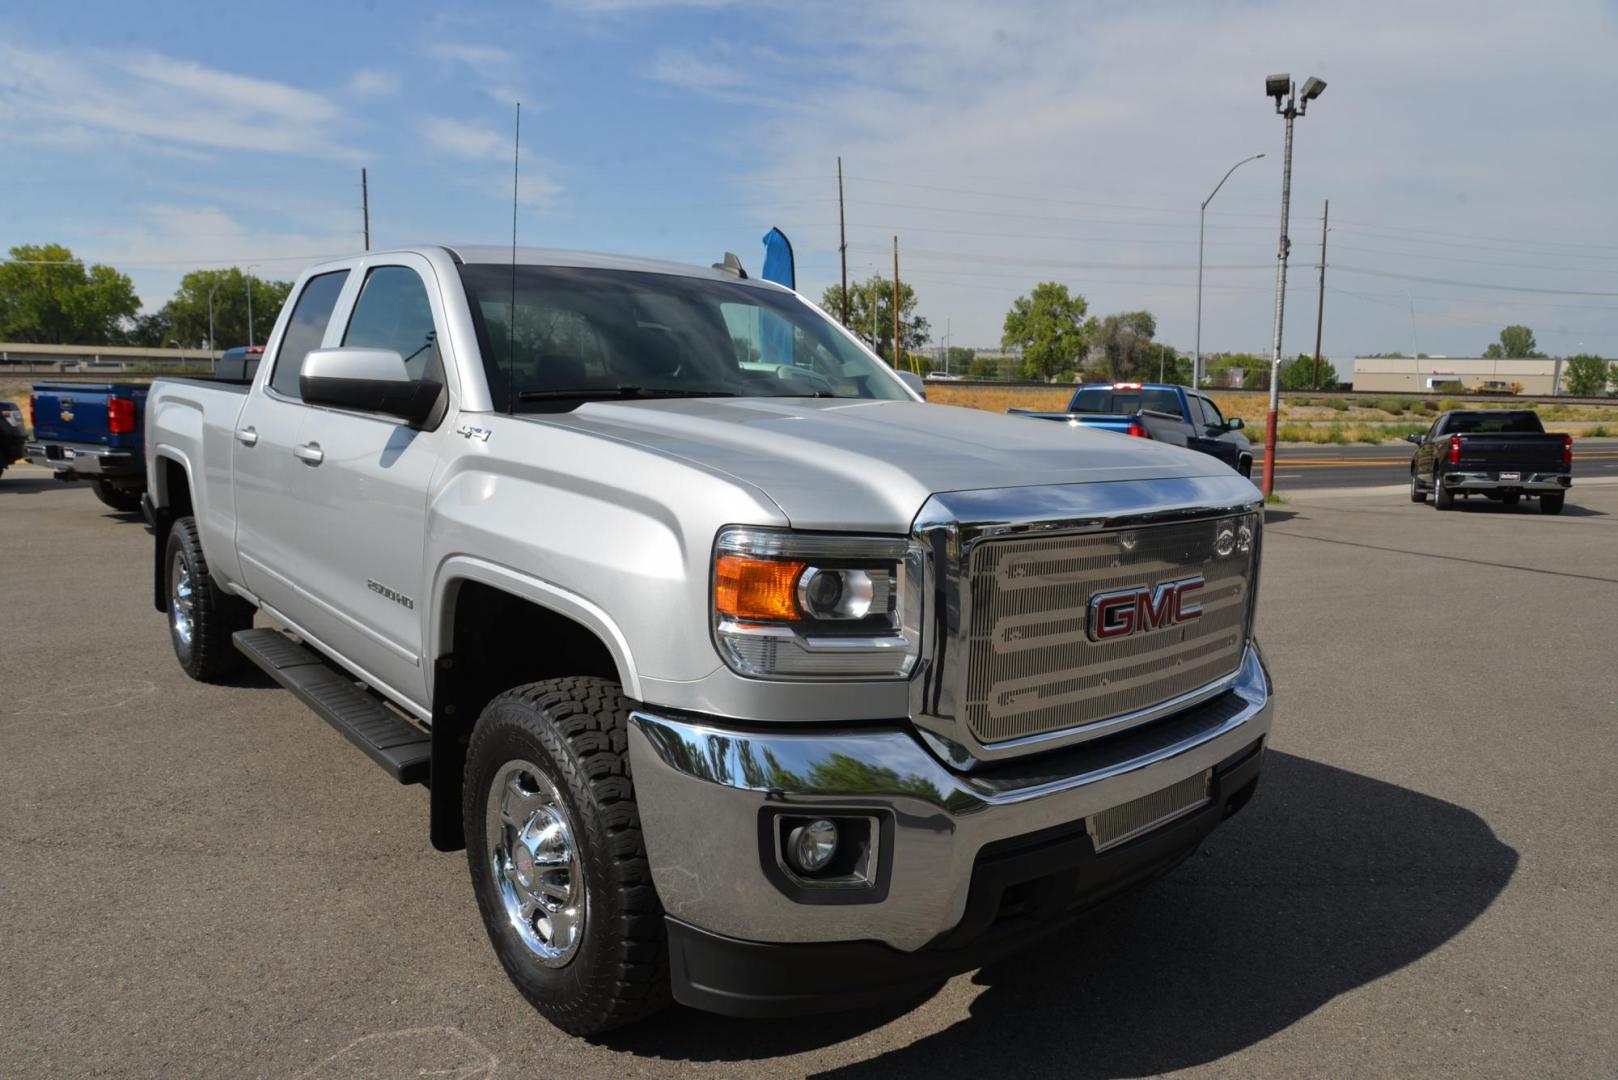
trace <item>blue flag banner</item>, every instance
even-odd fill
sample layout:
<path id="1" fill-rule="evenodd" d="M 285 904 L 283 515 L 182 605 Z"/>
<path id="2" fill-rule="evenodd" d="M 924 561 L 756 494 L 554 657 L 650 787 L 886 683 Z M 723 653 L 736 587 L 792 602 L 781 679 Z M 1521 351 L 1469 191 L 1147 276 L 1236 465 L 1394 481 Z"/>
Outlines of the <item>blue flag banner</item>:
<path id="1" fill-rule="evenodd" d="M 791 244 L 786 235 L 776 226 L 762 238 L 766 253 L 761 277 L 791 289 L 795 287 L 795 262 Z M 795 363 L 791 325 L 785 320 L 767 311 L 760 311 L 762 359 L 767 363 L 790 366 Z"/>
<path id="2" fill-rule="evenodd" d="M 762 273 L 764 279 L 795 289 L 795 262 L 792 247 L 788 237 L 777 226 L 762 238 L 766 253 Z"/>

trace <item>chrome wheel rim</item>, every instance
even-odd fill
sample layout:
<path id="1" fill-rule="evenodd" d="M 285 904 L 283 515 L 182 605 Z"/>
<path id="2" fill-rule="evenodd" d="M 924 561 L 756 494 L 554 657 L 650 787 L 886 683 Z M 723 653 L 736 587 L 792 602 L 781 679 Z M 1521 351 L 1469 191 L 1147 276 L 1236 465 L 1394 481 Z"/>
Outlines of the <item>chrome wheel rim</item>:
<path id="1" fill-rule="evenodd" d="M 180 554 L 176 553 L 170 576 L 171 580 L 170 615 L 174 634 L 181 644 L 188 648 L 192 645 L 195 626 L 196 602 L 194 585 L 188 561 Z"/>
<path id="2" fill-rule="evenodd" d="M 548 967 L 564 967 L 576 953 L 582 938 L 588 907 L 573 822 L 555 786 L 539 768 L 526 760 L 513 760 L 502 766 L 488 790 L 486 828 L 490 867 L 506 918 L 517 936 L 534 957 Z"/>

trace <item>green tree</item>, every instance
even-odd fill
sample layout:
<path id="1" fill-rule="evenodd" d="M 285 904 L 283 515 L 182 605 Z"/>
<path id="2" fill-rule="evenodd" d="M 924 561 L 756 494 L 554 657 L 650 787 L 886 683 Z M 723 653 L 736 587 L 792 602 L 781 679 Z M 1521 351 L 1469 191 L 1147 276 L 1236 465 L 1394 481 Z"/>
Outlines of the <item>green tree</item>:
<path id="1" fill-rule="evenodd" d="M 975 357 L 971 362 L 967 372 L 970 377 L 976 379 L 994 379 L 1000 377 L 999 365 L 993 360 L 987 357 Z"/>
<path id="2" fill-rule="evenodd" d="M 849 284 L 849 319 L 846 327 L 883 359 L 891 364 L 893 348 L 893 285 L 891 280 L 875 275 L 863 282 Z M 927 320 L 915 313 L 917 299 L 913 286 L 900 282 L 900 340 L 902 352 L 907 353 L 921 349 L 929 339 L 930 326 Z M 830 286 L 823 293 L 820 306 L 834 317 L 841 309 L 840 286 Z"/>
<path id="3" fill-rule="evenodd" d="M 1091 345 L 1100 351 L 1108 371 L 1114 379 L 1126 379 L 1147 373 L 1142 369 L 1151 347 L 1156 328 L 1155 318 L 1147 311 L 1138 311 L 1109 315 L 1099 321 L 1093 318 L 1085 325 Z"/>
<path id="4" fill-rule="evenodd" d="M 1598 356 L 1582 354 L 1566 358 L 1563 366 L 1568 393 L 1574 396 L 1600 396 L 1606 393 L 1609 383 L 1614 381 L 1615 369 L 1612 363 Z"/>
<path id="5" fill-rule="evenodd" d="M 1314 389 L 1314 358 L 1312 354 L 1301 354 L 1293 360 L 1284 361 L 1281 367 L 1280 380 L 1281 389 L 1289 391 Z M 1320 365 L 1320 389 L 1332 389 L 1338 381 L 1334 366 L 1323 356 Z"/>
<path id="6" fill-rule="evenodd" d="M 1536 350 L 1536 342 L 1532 329 L 1521 325 L 1510 325 L 1501 330 L 1498 343 L 1489 345 L 1483 354 L 1487 358 L 1539 358 L 1545 356 Z"/>
<path id="7" fill-rule="evenodd" d="M 1192 374 L 1192 358 L 1181 356 L 1179 351 L 1171 345 L 1154 341 L 1148 344 L 1142 357 L 1140 374 L 1143 378 L 1180 385 L 1190 385 Z"/>
<path id="8" fill-rule="evenodd" d="M 58 244 L 17 245 L 10 249 L 10 261 L 0 263 L 0 340 L 48 344 L 107 345 L 120 343 L 141 305 L 130 279 L 109 266 L 98 264 L 87 266 L 75 259 L 70 249 Z"/>
<path id="9" fill-rule="evenodd" d="M 208 309 L 209 292 L 213 290 L 214 348 L 226 348 L 253 343 L 262 345 L 291 289 L 291 282 L 264 280 L 233 267 L 228 269 L 198 270 L 184 274 L 174 295 L 164 306 L 161 313 L 167 324 L 166 335 L 187 345 L 200 344 L 207 339 L 209 330 Z M 250 336 L 248 330 L 248 289 L 252 291 L 253 328 Z"/>
<path id="10" fill-rule="evenodd" d="M 1070 293 L 1066 285 L 1054 282 L 1043 282 L 1036 285 L 1029 296 L 1017 297 L 1004 319 L 1002 343 L 1005 348 L 1021 348 L 1020 376 L 1048 380 L 1065 370 L 1075 368 L 1086 351 L 1085 315 L 1089 307 L 1083 295 Z"/>
<path id="11" fill-rule="evenodd" d="M 966 347 L 950 346 L 947 350 L 947 370 L 953 373 L 963 372 L 969 369 L 973 363 L 976 355 L 975 350 Z"/>

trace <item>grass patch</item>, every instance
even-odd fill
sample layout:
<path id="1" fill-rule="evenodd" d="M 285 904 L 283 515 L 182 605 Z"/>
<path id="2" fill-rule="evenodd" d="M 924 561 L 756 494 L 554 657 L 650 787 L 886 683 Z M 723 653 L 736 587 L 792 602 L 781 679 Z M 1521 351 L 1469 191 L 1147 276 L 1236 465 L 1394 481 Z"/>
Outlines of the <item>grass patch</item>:
<path id="1" fill-rule="evenodd" d="M 1609 437 L 1618 432 L 1618 429 L 1613 429 L 1604 424 L 1596 424 L 1585 429 L 1581 434 L 1584 437 Z"/>
<path id="2" fill-rule="evenodd" d="M 1288 501 L 1285 497 L 1272 491 L 1272 493 L 1265 497 L 1264 501 L 1266 505 L 1286 505 Z"/>
<path id="3" fill-rule="evenodd" d="M 1426 432 L 1428 425 L 1419 423 L 1348 423 L 1335 421 L 1322 424 L 1308 424 L 1286 423 L 1277 427 L 1277 441 L 1344 445 L 1352 443 L 1378 444 L 1403 439 L 1406 435 Z"/>

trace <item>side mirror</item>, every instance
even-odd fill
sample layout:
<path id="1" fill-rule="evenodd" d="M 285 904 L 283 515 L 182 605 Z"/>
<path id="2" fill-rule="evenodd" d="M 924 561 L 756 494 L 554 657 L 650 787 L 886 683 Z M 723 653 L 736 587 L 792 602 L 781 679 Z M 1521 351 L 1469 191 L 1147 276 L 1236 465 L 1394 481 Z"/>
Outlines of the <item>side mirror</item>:
<path id="1" fill-rule="evenodd" d="M 1240 430 L 1245 427 L 1245 421 L 1240 417 L 1234 417 L 1227 420 L 1225 425 L 1226 429 L 1231 431 Z"/>
<path id="2" fill-rule="evenodd" d="M 896 373 L 903 382 L 924 401 L 926 400 L 926 388 L 923 379 L 918 375 L 911 371 L 896 369 Z"/>
<path id="3" fill-rule="evenodd" d="M 410 378 L 402 355 L 392 350 L 344 347 L 312 350 L 305 358 L 299 377 L 300 393 L 305 403 L 387 414 L 404 420 L 414 427 L 420 427 L 433 413 L 444 386 L 435 380 Z"/>
<path id="4" fill-rule="evenodd" d="M 1415 433 L 1405 435 L 1406 440 L 1412 444 L 1419 445 L 1424 441 L 1424 437 L 1421 434 Z"/>

